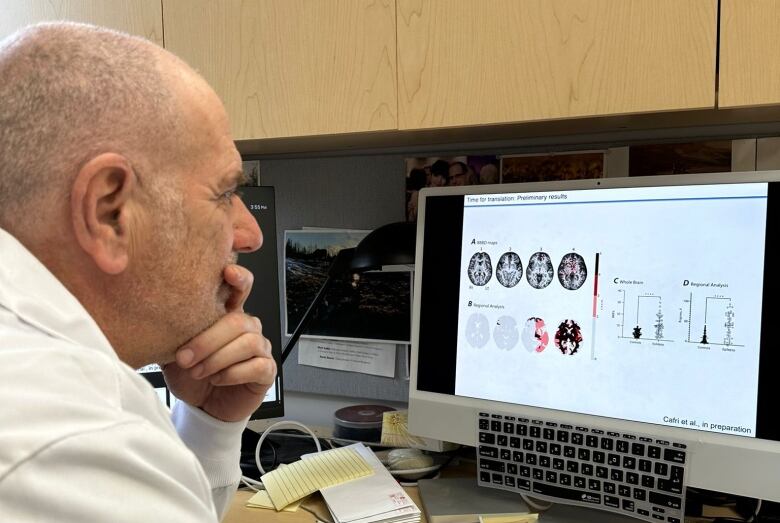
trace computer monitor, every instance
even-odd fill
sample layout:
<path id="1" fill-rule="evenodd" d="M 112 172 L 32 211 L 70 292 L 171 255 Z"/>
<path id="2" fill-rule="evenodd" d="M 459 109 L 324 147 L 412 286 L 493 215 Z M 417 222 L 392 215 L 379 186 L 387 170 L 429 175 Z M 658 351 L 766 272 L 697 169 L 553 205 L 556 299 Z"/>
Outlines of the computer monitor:
<path id="1" fill-rule="evenodd" d="M 616 457 L 616 467 L 637 463 L 632 448 L 653 468 L 645 452 L 658 447 L 674 459 L 685 459 L 686 485 L 780 502 L 780 380 L 776 379 L 778 331 L 774 307 L 780 288 L 772 246 L 780 236 L 780 171 L 603 179 L 429 189 L 420 192 L 413 311 L 409 428 L 412 434 L 479 447 L 478 426 L 490 427 L 496 418 L 518 432 L 521 420 L 539 420 L 557 446 L 555 426 L 585 431 L 600 453 L 598 434 L 634 438 L 625 455 Z M 549 470 L 558 478 L 568 465 L 560 473 L 554 467 L 502 486 L 500 474 L 486 474 L 482 483 L 534 496 Z M 503 440 L 505 447 L 485 445 L 483 456 L 510 458 L 525 448 L 512 448 L 513 437 Z M 640 492 L 628 487 L 626 505 L 634 509 L 632 498 L 661 485 Z M 594 484 L 603 488 L 616 471 L 606 470 L 607 478 Z M 578 490 L 572 485 L 561 491 L 565 499 Z"/>
<path id="2" fill-rule="evenodd" d="M 263 334 L 272 343 L 272 354 L 277 364 L 277 375 L 274 385 L 269 389 L 261 406 L 251 415 L 251 419 L 264 419 L 284 416 L 281 331 L 278 262 L 274 187 L 262 186 L 260 187 L 243 187 L 241 199 L 260 225 L 263 235 L 263 243 L 260 249 L 251 253 L 240 253 L 238 260 L 239 264 L 249 269 L 254 275 L 253 288 L 244 305 L 244 311 L 261 319 L 263 326 Z M 177 400 L 167 388 L 159 365 L 149 365 L 139 370 L 155 388 L 161 401 L 171 408 Z"/>

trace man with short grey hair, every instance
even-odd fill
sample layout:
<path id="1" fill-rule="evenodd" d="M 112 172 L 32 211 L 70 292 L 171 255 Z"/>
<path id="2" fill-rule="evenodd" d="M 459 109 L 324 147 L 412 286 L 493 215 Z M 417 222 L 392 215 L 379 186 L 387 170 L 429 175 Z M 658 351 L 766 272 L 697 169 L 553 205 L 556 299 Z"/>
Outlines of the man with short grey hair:
<path id="1" fill-rule="evenodd" d="M 199 75 L 175 56 L 141 38 L 83 24 L 55 23 L 28 27 L 0 42 L 0 381 L 0 510 L 6 521 L 217 521 L 241 478 L 238 460 L 241 431 L 275 379 L 276 368 L 259 320 L 242 312 L 253 281 L 251 273 L 236 264 L 237 253 L 257 250 L 263 242 L 259 226 L 235 193 L 242 180 L 241 159 L 232 140 L 225 110 L 214 92 Z M 160 404 L 152 388 L 133 369 L 159 362 L 172 393 L 181 399 L 171 414 Z"/>

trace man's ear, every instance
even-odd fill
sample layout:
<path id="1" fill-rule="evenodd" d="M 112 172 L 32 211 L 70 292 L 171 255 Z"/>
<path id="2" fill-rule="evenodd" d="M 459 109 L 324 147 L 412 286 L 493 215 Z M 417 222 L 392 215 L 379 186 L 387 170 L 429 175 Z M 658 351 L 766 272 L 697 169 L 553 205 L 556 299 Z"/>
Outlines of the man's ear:
<path id="1" fill-rule="evenodd" d="M 128 264 L 130 244 L 130 235 L 129 204 L 134 194 L 137 182 L 136 174 L 130 163 L 124 156 L 114 153 L 103 153 L 89 160 L 79 171 L 72 186 L 71 201 L 71 217 L 74 233 L 82 249 L 91 256 L 97 266 L 106 274 L 118 274 L 124 271 Z"/>

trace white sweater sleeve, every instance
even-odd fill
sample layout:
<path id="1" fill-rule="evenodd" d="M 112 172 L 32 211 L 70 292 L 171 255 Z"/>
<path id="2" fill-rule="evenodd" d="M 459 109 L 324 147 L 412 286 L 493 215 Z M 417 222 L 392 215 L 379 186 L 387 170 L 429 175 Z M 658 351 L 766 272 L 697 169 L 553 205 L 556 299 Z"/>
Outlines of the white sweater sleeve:
<path id="1" fill-rule="evenodd" d="M 173 436 L 145 421 L 136 419 L 118 421 L 102 428 L 71 434 L 56 440 L 16 463 L 15 467 L 0 477 L 0 496 L 4 521 L 26 522 L 55 520 L 62 523 L 163 521 L 170 522 L 217 522 L 217 513 L 212 498 L 211 489 L 196 458 Z"/>
<path id="2" fill-rule="evenodd" d="M 241 435 L 246 426 L 248 419 L 240 422 L 223 422 L 212 417 L 201 410 L 190 406 L 182 401 L 175 403 L 172 414 L 172 420 L 179 435 L 186 445 L 197 457 L 205 472 L 212 490 L 212 495 L 217 511 L 221 519 L 235 493 L 241 477 L 241 471 L 239 465 Z"/>

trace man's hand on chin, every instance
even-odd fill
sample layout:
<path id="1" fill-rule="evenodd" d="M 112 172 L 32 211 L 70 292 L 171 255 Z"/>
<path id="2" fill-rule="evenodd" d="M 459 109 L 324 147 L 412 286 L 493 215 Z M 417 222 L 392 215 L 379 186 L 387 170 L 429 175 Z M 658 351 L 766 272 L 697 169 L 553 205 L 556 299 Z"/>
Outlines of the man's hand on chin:
<path id="1" fill-rule="evenodd" d="M 177 350 L 175 361 L 163 367 L 164 377 L 172 394 L 191 405 L 200 408 L 213 417 L 228 422 L 240 421 L 246 418 L 259 407 L 276 376 L 276 365 L 271 354 L 271 343 L 262 335 L 262 325 L 259 319 L 243 313 L 243 306 L 252 288 L 253 276 L 246 268 L 233 264 L 225 268 L 224 279 L 231 286 L 233 291 L 226 304 L 227 314 L 210 327 L 190 340 Z"/>

